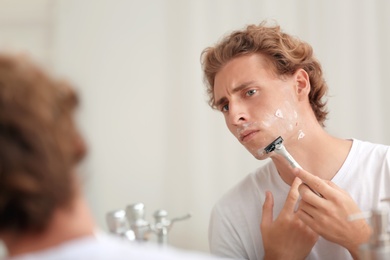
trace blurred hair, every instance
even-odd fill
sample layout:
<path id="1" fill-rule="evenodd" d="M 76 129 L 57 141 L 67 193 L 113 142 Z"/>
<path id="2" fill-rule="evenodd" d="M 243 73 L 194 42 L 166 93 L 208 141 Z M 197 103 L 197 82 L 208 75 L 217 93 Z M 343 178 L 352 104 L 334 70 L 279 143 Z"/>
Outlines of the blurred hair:
<path id="1" fill-rule="evenodd" d="M 323 76 L 321 65 L 314 56 L 312 48 L 309 44 L 298 39 L 281 31 L 280 26 L 267 26 L 265 21 L 257 25 L 249 25 L 245 29 L 233 32 L 225 37 L 213 47 L 209 47 L 204 49 L 201 55 L 201 60 L 203 72 L 209 98 L 209 105 L 215 109 L 214 88 L 214 82 L 216 74 L 221 70 L 224 65 L 236 57 L 258 53 L 264 55 L 269 61 L 274 72 L 280 77 L 287 75 L 292 75 L 299 69 L 303 69 L 308 73 L 310 80 L 311 90 L 309 94 L 309 101 L 319 123 L 323 126 L 327 116 L 326 101 L 323 99 L 327 92 L 328 88 Z"/>
<path id="2" fill-rule="evenodd" d="M 0 232 L 6 231 L 14 233 L 42 231 L 55 209 L 62 206 L 66 207 L 73 198 L 75 185 L 73 173 L 75 165 L 84 157 L 86 151 L 76 144 L 82 140 L 73 122 L 73 112 L 78 103 L 78 98 L 71 86 L 64 82 L 56 80 L 50 77 L 41 69 L 25 57 L 0 54 Z"/>

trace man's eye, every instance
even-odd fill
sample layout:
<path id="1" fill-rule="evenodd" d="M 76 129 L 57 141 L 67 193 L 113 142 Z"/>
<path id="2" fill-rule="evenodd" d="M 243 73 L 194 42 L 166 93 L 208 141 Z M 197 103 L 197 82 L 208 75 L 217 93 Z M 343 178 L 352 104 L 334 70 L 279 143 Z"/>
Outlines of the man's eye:
<path id="1" fill-rule="evenodd" d="M 229 110 L 229 107 L 227 103 L 226 105 L 222 106 L 221 109 L 222 112 L 225 112 Z"/>
<path id="2" fill-rule="evenodd" d="M 254 95 L 257 91 L 258 90 L 253 89 L 246 92 L 247 97 L 248 96 L 250 96 Z"/>

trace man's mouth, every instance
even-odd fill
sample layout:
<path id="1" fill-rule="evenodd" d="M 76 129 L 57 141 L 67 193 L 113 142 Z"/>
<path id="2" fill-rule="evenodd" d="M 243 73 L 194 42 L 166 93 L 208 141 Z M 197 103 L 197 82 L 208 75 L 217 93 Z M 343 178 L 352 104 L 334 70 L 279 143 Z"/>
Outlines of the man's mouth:
<path id="1" fill-rule="evenodd" d="M 257 130 L 246 130 L 242 132 L 241 132 L 239 136 L 239 137 L 242 143 L 243 142 L 247 142 L 253 138 L 259 131 Z"/>

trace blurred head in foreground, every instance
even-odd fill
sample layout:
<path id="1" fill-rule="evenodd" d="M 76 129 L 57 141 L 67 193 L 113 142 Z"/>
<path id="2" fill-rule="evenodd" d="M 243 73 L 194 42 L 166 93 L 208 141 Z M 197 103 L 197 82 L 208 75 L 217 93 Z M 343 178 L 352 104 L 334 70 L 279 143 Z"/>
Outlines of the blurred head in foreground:
<path id="1" fill-rule="evenodd" d="M 82 188 L 76 169 L 78 164 L 86 154 L 86 146 L 76 126 L 73 115 L 78 103 L 77 95 L 71 86 L 50 76 L 27 58 L 0 54 L 0 237 L 7 249 L 9 259 L 22 260 L 95 259 L 138 259 L 187 260 L 214 259 L 206 255 L 194 252 L 189 253 L 171 248 L 161 248 L 147 243 L 143 245 L 131 243 L 109 235 L 98 230 L 83 195 Z"/>

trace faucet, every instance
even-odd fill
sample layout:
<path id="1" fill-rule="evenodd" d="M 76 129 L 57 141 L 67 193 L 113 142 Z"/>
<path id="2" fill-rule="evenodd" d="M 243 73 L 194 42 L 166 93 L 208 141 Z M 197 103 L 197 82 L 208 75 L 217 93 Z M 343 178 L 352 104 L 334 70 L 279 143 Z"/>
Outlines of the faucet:
<path id="1" fill-rule="evenodd" d="M 145 220 L 145 207 L 143 203 L 136 203 L 134 204 L 128 205 L 126 208 L 126 214 L 129 225 L 130 225 L 130 229 L 134 231 L 136 240 L 139 241 L 145 241 L 149 240 L 149 235 L 152 230 L 152 228 L 148 221 Z"/>
<path id="2" fill-rule="evenodd" d="M 128 225 L 126 219 L 126 214 L 124 210 L 113 210 L 115 211 L 108 212 L 106 215 L 106 221 L 108 226 L 109 232 L 118 236 L 125 240 L 134 241 L 135 239 L 135 234 L 133 230 L 128 228 Z"/>
<path id="3" fill-rule="evenodd" d="M 175 222 L 187 219 L 191 217 L 191 214 L 187 214 L 181 217 L 174 218 L 170 220 L 168 218 L 168 212 L 162 209 L 156 210 L 153 215 L 154 219 L 154 225 L 148 222 L 145 217 L 145 205 L 142 203 L 135 203 L 127 206 L 125 209 L 112 211 L 106 214 L 106 219 L 108 227 L 110 233 L 121 237 L 130 241 L 144 242 L 150 240 L 150 235 L 154 233 L 157 237 L 157 243 L 160 245 L 168 245 L 168 235 L 170 230 Z"/>
<path id="4" fill-rule="evenodd" d="M 171 219 L 173 220 L 168 220 L 167 218 L 168 214 L 167 211 L 163 210 L 158 210 L 154 212 L 155 223 L 153 229 L 157 236 L 157 242 L 162 245 L 164 245 L 168 244 L 168 232 L 171 228 L 174 222 L 175 222 L 187 219 L 191 217 L 191 213 L 190 215 L 189 213 L 184 216 L 176 218 Z"/>

